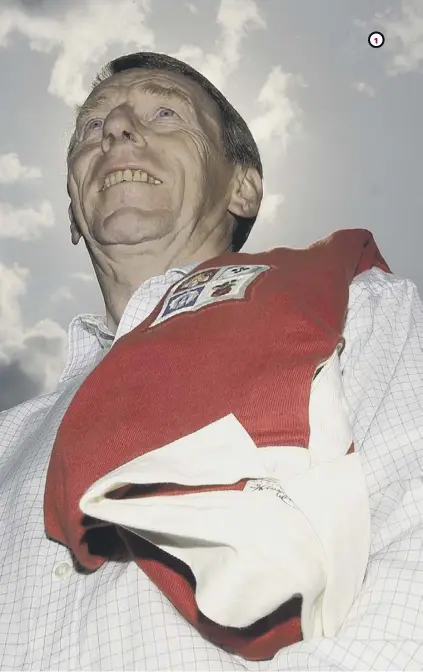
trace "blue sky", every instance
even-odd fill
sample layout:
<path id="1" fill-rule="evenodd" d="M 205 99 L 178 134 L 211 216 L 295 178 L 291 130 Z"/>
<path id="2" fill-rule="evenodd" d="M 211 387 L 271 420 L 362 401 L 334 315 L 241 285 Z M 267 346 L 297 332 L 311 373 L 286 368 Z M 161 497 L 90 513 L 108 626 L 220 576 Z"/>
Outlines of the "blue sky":
<path id="1" fill-rule="evenodd" d="M 249 123 L 263 156 L 265 195 L 259 217 L 244 251 L 259 251 L 280 245 L 304 246 L 338 228 L 370 228 L 394 273 L 414 280 L 422 291 L 421 234 L 423 139 L 420 131 L 423 103 L 423 0 L 318 0 L 118 0 L 2 0 L 0 11 L 0 361 L 0 410 L 53 388 L 65 363 L 68 322 L 79 312 L 102 312 L 103 304 L 85 247 L 70 245 L 66 183 L 66 145 L 72 131 L 74 105 L 84 100 L 94 76 L 105 62 L 124 53 L 145 50 L 165 52 L 189 62 L 218 86 Z M 366 38 L 374 29 L 384 33 L 386 41 L 381 49 L 371 49 Z"/>

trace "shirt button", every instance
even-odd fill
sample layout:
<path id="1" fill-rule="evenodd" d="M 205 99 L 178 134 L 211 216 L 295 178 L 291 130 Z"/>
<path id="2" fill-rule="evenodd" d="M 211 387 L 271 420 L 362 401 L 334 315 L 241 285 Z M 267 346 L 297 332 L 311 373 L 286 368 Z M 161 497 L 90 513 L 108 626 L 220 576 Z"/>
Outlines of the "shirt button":
<path id="1" fill-rule="evenodd" d="M 72 568 L 70 564 L 66 562 L 62 562 L 55 568 L 54 573 L 55 577 L 62 579 L 68 578 L 72 573 L 73 572 Z"/>

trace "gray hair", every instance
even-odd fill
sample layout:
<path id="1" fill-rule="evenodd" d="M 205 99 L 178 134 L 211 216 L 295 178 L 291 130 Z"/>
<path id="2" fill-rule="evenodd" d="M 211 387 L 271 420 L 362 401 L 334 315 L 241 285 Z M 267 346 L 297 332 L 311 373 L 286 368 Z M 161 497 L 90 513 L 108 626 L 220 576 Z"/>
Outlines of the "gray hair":
<path id="1" fill-rule="evenodd" d="M 99 84 L 110 77 L 123 71 L 136 68 L 145 69 L 160 69 L 181 74 L 200 85 L 214 101 L 217 105 L 220 113 L 220 120 L 222 132 L 222 140 L 224 156 L 231 164 L 255 168 L 263 179 L 263 170 L 259 151 L 255 141 L 245 121 L 217 88 L 206 78 L 196 70 L 187 64 L 165 54 L 149 52 L 140 52 L 120 57 L 111 61 L 105 65 L 93 81 L 92 90 L 96 88 Z M 257 218 L 248 218 L 234 216 L 236 221 L 232 239 L 232 251 L 237 252 L 242 248 L 246 241 Z M 68 159 L 73 149 L 76 138 L 75 132 L 70 141 L 68 151 Z"/>

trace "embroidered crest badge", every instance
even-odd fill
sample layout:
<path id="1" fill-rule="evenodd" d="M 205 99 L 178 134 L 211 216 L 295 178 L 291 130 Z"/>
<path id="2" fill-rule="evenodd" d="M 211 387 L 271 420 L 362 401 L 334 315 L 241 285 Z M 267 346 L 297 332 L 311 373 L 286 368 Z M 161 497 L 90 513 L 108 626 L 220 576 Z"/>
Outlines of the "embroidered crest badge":
<path id="1" fill-rule="evenodd" d="M 159 314 L 149 327 L 155 326 L 178 314 L 195 311 L 216 302 L 231 299 L 243 299 L 247 288 L 255 278 L 264 272 L 269 270 L 271 266 L 263 265 L 233 265 L 208 269 L 191 274 L 174 285 L 165 300 Z"/>

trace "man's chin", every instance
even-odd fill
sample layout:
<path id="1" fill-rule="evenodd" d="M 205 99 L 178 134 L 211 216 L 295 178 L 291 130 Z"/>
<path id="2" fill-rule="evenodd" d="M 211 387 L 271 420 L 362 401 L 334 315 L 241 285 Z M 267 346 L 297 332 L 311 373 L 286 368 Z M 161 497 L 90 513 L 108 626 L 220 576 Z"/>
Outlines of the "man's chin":
<path id="1" fill-rule="evenodd" d="M 163 237 L 169 224 L 169 212 L 165 221 L 164 212 L 161 216 L 156 213 L 142 212 L 138 209 L 132 208 L 125 208 L 125 212 L 114 213 L 103 220 L 94 223 L 93 234 L 98 243 L 104 245 L 112 245 L 117 244 L 132 245 Z"/>

